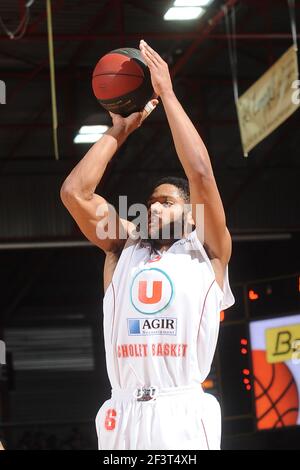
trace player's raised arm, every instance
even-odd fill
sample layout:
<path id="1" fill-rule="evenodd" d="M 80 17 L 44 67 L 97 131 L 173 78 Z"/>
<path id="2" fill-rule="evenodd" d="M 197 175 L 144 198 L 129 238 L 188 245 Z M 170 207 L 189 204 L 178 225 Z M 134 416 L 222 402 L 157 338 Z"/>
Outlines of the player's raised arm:
<path id="1" fill-rule="evenodd" d="M 95 193 L 96 188 L 100 182 L 103 175 L 108 164 L 118 149 L 126 139 L 134 130 L 138 128 L 150 112 L 145 111 L 134 113 L 126 118 L 110 113 L 113 121 L 113 126 L 105 133 L 103 137 L 92 146 L 83 158 L 75 167 L 68 176 L 62 185 L 60 193 L 62 201 L 78 225 L 84 235 L 94 244 L 106 252 L 116 252 L 120 250 L 126 239 L 126 233 L 130 228 L 130 223 L 125 220 L 120 220 L 116 212 L 103 197 Z M 97 228 L 103 221 L 103 231 L 106 231 L 106 226 L 110 223 L 112 227 L 116 227 L 116 231 L 106 238 L 100 237 Z M 153 99 L 151 104 L 155 107 L 159 101 Z"/>
<path id="2" fill-rule="evenodd" d="M 196 224 L 197 233 L 201 234 L 200 229 L 197 225 L 196 204 L 204 204 L 204 241 L 213 258 L 218 258 L 224 266 L 228 263 L 231 253 L 231 238 L 227 228 L 223 206 L 214 176 L 208 152 L 199 134 L 179 102 L 174 93 L 167 63 L 145 42 L 141 41 L 140 48 L 150 70 L 153 88 L 155 92 L 161 99 L 167 116 L 177 153 L 189 182 L 193 217 Z"/>

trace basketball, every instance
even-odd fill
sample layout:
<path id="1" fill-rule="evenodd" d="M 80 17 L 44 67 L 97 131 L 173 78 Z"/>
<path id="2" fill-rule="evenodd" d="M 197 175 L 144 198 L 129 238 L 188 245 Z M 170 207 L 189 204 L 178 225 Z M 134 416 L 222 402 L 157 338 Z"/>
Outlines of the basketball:
<path id="1" fill-rule="evenodd" d="M 296 425 L 299 408 L 298 394 L 297 387 L 291 372 L 285 363 L 277 363 L 271 364 L 266 361 L 266 351 L 256 350 L 252 352 L 253 356 L 254 371 L 254 385 L 256 412 L 257 415 L 258 429 L 279 428 L 286 426 Z"/>
<path id="2" fill-rule="evenodd" d="M 149 70 L 139 50 L 134 48 L 121 48 L 112 51 L 103 56 L 96 65 L 93 72 L 92 83 L 93 92 L 101 105 L 108 111 L 121 115 L 125 117 L 134 112 L 141 111 L 152 96 L 153 92 Z"/>

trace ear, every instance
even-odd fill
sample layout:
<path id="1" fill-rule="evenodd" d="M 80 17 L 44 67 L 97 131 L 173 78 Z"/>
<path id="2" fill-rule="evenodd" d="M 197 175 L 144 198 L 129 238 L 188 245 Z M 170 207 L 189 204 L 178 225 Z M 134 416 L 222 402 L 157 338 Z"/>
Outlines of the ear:
<path id="1" fill-rule="evenodd" d="M 187 214 L 186 212 L 185 223 L 185 229 L 186 233 L 190 233 L 196 228 L 194 220 L 192 216 L 192 211 L 190 210 L 188 210 Z"/>
<path id="2" fill-rule="evenodd" d="M 195 223 L 192 215 L 192 211 L 189 211 L 187 214 L 187 223 L 193 226 L 195 226 Z"/>

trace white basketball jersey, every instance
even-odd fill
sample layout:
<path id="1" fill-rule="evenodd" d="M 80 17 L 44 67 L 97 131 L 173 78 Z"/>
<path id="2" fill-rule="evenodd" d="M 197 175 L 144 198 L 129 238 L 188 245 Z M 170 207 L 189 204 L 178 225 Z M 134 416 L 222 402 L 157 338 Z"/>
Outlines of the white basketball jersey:
<path id="1" fill-rule="evenodd" d="M 209 373 L 216 346 L 219 329 L 220 311 L 233 305 L 234 300 L 229 283 L 227 265 L 224 280 L 223 292 L 216 281 L 213 267 L 194 230 L 187 238 L 177 241 L 167 251 L 150 256 L 150 247 L 140 241 L 127 240 L 103 300 L 104 314 L 104 334 L 108 375 L 113 389 L 126 389 L 144 386 L 156 386 L 160 388 L 175 387 L 202 383 Z"/>

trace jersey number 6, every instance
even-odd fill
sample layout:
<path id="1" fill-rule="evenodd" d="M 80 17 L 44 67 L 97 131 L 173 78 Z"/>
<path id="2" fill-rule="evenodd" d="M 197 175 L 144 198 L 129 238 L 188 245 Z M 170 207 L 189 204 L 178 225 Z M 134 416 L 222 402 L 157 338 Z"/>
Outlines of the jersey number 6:
<path id="1" fill-rule="evenodd" d="M 109 431 L 111 431 L 115 429 L 116 423 L 116 419 L 117 413 L 115 409 L 108 409 L 106 413 L 105 422 L 105 429 Z"/>

